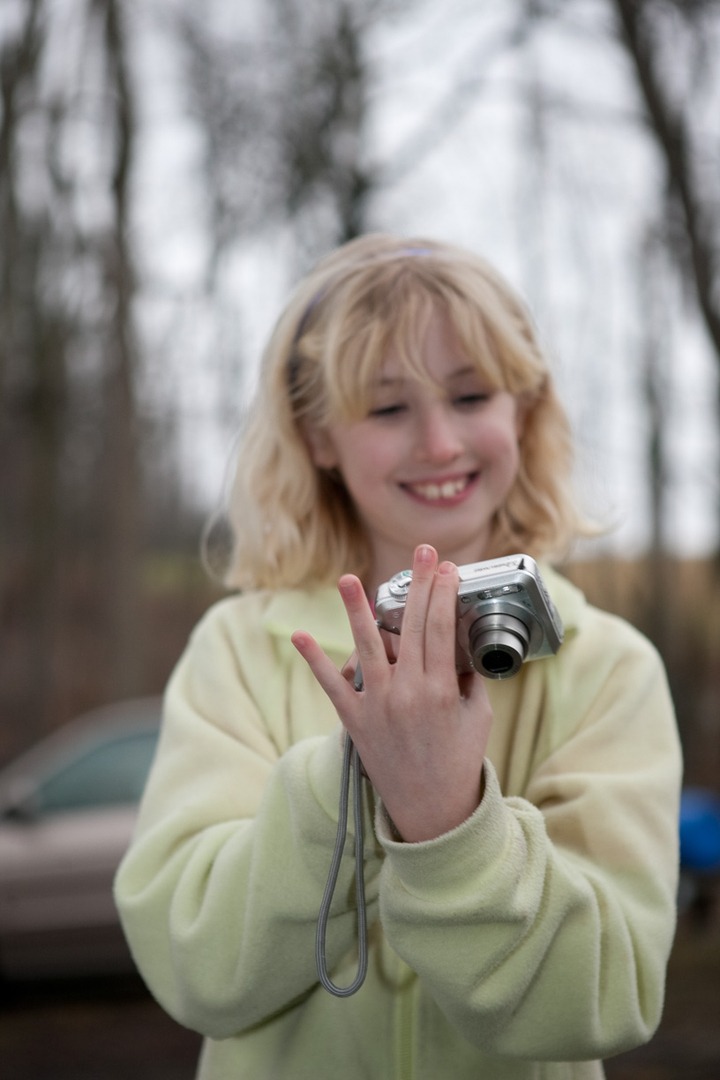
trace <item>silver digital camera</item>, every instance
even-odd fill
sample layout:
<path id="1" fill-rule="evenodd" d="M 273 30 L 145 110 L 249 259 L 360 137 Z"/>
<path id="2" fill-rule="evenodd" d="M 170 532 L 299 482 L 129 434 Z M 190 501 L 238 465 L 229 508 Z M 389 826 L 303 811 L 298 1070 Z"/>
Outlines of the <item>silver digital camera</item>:
<path id="1" fill-rule="evenodd" d="M 514 676 L 524 661 L 556 654 L 563 640 L 563 625 L 534 560 L 527 555 L 518 554 L 459 567 L 459 585 L 457 603 L 456 665 L 459 672 L 475 671 L 489 678 L 502 679 Z M 378 627 L 393 633 L 400 633 L 407 593 L 412 577 L 412 570 L 403 570 L 381 585 L 376 595 L 375 610 Z"/>

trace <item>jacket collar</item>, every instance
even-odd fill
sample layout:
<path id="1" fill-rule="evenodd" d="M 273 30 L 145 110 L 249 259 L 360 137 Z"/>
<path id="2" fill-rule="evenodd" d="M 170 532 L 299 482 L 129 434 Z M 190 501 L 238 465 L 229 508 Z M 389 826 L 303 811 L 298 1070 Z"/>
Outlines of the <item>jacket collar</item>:
<path id="1" fill-rule="evenodd" d="M 338 590 L 331 586 L 320 586 L 312 589 L 281 590 L 273 594 L 264 613 L 262 621 L 264 628 L 276 637 L 288 639 L 294 631 L 301 629 L 309 632 L 326 652 L 340 654 L 344 661 L 353 650 L 354 644 L 343 605 Z"/>

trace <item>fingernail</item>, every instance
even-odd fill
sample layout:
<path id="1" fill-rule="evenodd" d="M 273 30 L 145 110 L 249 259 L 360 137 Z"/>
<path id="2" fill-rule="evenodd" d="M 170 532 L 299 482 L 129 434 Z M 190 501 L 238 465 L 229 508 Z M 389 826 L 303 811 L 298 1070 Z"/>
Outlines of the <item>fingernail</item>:
<path id="1" fill-rule="evenodd" d="M 343 575 L 338 582 L 338 587 L 342 596 L 348 598 L 354 598 L 362 588 L 356 577 L 352 575 Z"/>
<path id="2" fill-rule="evenodd" d="M 429 545 L 422 544 L 418 546 L 415 553 L 415 558 L 418 563 L 428 563 L 432 562 L 435 556 L 434 549 Z"/>
<path id="3" fill-rule="evenodd" d="M 338 588 L 341 594 L 345 596 L 352 596 L 354 589 L 354 579 L 342 577 L 338 583 Z"/>
<path id="4" fill-rule="evenodd" d="M 454 573 L 456 569 L 455 564 L 448 561 L 444 561 L 439 565 L 438 569 L 438 573 L 446 576 Z"/>

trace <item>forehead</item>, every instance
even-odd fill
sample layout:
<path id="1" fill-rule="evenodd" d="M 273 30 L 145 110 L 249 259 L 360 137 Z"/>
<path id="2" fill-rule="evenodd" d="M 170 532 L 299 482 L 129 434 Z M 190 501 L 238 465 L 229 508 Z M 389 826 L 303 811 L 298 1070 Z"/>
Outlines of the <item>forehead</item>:
<path id="1" fill-rule="evenodd" d="M 481 357 L 463 344 L 448 317 L 436 309 L 432 309 L 422 327 L 417 327 L 409 339 L 397 337 L 391 340 L 384 354 L 379 359 L 371 380 L 374 388 L 395 387 L 411 382 L 417 381 L 438 387 L 469 380 L 487 379 Z"/>

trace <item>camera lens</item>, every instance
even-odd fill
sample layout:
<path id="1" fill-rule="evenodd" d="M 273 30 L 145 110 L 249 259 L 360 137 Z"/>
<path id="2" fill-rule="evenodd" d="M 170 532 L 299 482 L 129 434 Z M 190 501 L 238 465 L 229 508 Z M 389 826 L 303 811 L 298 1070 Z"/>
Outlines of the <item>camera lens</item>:
<path id="1" fill-rule="evenodd" d="M 509 675 L 515 668 L 515 658 L 511 652 L 504 648 L 497 646 L 483 654 L 481 662 L 483 670 L 498 678 Z"/>
<path id="2" fill-rule="evenodd" d="M 526 657 L 530 639 L 528 627 L 522 620 L 503 612 L 494 612 L 478 618 L 471 628 L 469 634 L 469 643 L 475 669 L 486 677 L 498 679 L 510 677 L 518 671 Z"/>

